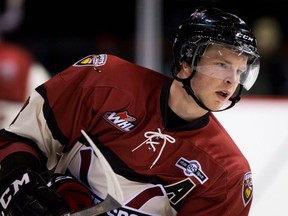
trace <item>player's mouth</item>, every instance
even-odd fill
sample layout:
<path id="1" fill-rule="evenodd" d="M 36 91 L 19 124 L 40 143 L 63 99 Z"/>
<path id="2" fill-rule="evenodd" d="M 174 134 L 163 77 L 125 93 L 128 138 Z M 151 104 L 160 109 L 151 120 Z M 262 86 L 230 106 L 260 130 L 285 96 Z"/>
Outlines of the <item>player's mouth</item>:
<path id="1" fill-rule="evenodd" d="M 229 97 L 230 94 L 229 91 L 217 91 L 216 93 L 220 99 L 224 100 L 225 99 L 228 97 Z"/>

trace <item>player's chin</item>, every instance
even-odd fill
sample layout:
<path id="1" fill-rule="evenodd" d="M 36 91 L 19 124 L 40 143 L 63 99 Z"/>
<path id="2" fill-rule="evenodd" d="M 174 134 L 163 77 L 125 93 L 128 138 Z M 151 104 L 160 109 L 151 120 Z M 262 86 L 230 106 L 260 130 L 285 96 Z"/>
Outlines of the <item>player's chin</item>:
<path id="1" fill-rule="evenodd" d="M 226 107 L 230 105 L 228 100 L 223 101 L 222 99 L 222 101 L 216 100 L 217 101 L 213 101 L 212 103 L 207 104 L 207 106 L 210 110 L 215 111 L 221 110 Z"/>

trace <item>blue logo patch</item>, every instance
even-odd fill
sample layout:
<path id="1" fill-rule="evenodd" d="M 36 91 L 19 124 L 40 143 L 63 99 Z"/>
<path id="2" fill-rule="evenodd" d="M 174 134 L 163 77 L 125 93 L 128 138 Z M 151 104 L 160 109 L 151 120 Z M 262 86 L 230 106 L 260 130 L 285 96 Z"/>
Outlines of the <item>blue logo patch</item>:
<path id="1" fill-rule="evenodd" d="M 202 171 L 200 163 L 198 161 L 194 160 L 188 161 L 182 157 L 177 161 L 176 166 L 180 168 L 181 168 L 186 176 L 193 176 L 202 184 L 208 180 L 208 178 L 204 172 Z"/>

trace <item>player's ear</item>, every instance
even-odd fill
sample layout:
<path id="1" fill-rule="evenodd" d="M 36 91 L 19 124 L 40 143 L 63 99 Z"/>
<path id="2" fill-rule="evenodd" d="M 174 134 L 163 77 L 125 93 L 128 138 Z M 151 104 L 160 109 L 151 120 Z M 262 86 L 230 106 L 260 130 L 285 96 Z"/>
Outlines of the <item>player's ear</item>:
<path id="1" fill-rule="evenodd" d="M 191 65 L 184 61 L 182 61 L 181 66 L 181 70 L 180 70 L 178 75 L 182 77 L 180 78 L 186 78 L 190 76 L 192 72 L 191 67 Z"/>

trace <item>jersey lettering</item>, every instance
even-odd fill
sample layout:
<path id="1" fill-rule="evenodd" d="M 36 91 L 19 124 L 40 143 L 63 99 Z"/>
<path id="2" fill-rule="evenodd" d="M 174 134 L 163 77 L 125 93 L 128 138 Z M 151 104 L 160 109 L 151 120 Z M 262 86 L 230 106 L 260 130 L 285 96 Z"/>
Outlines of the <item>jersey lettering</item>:
<path id="1" fill-rule="evenodd" d="M 170 185 L 166 185 L 165 188 L 166 192 L 171 204 L 175 205 L 187 195 L 196 185 L 190 178 L 186 178 L 181 181 Z"/>
<path id="2" fill-rule="evenodd" d="M 151 215 L 147 214 L 140 212 L 135 212 L 135 210 L 132 210 L 128 208 L 119 208 L 117 209 L 116 209 L 112 211 L 105 213 L 109 216 L 149 216 Z"/>

